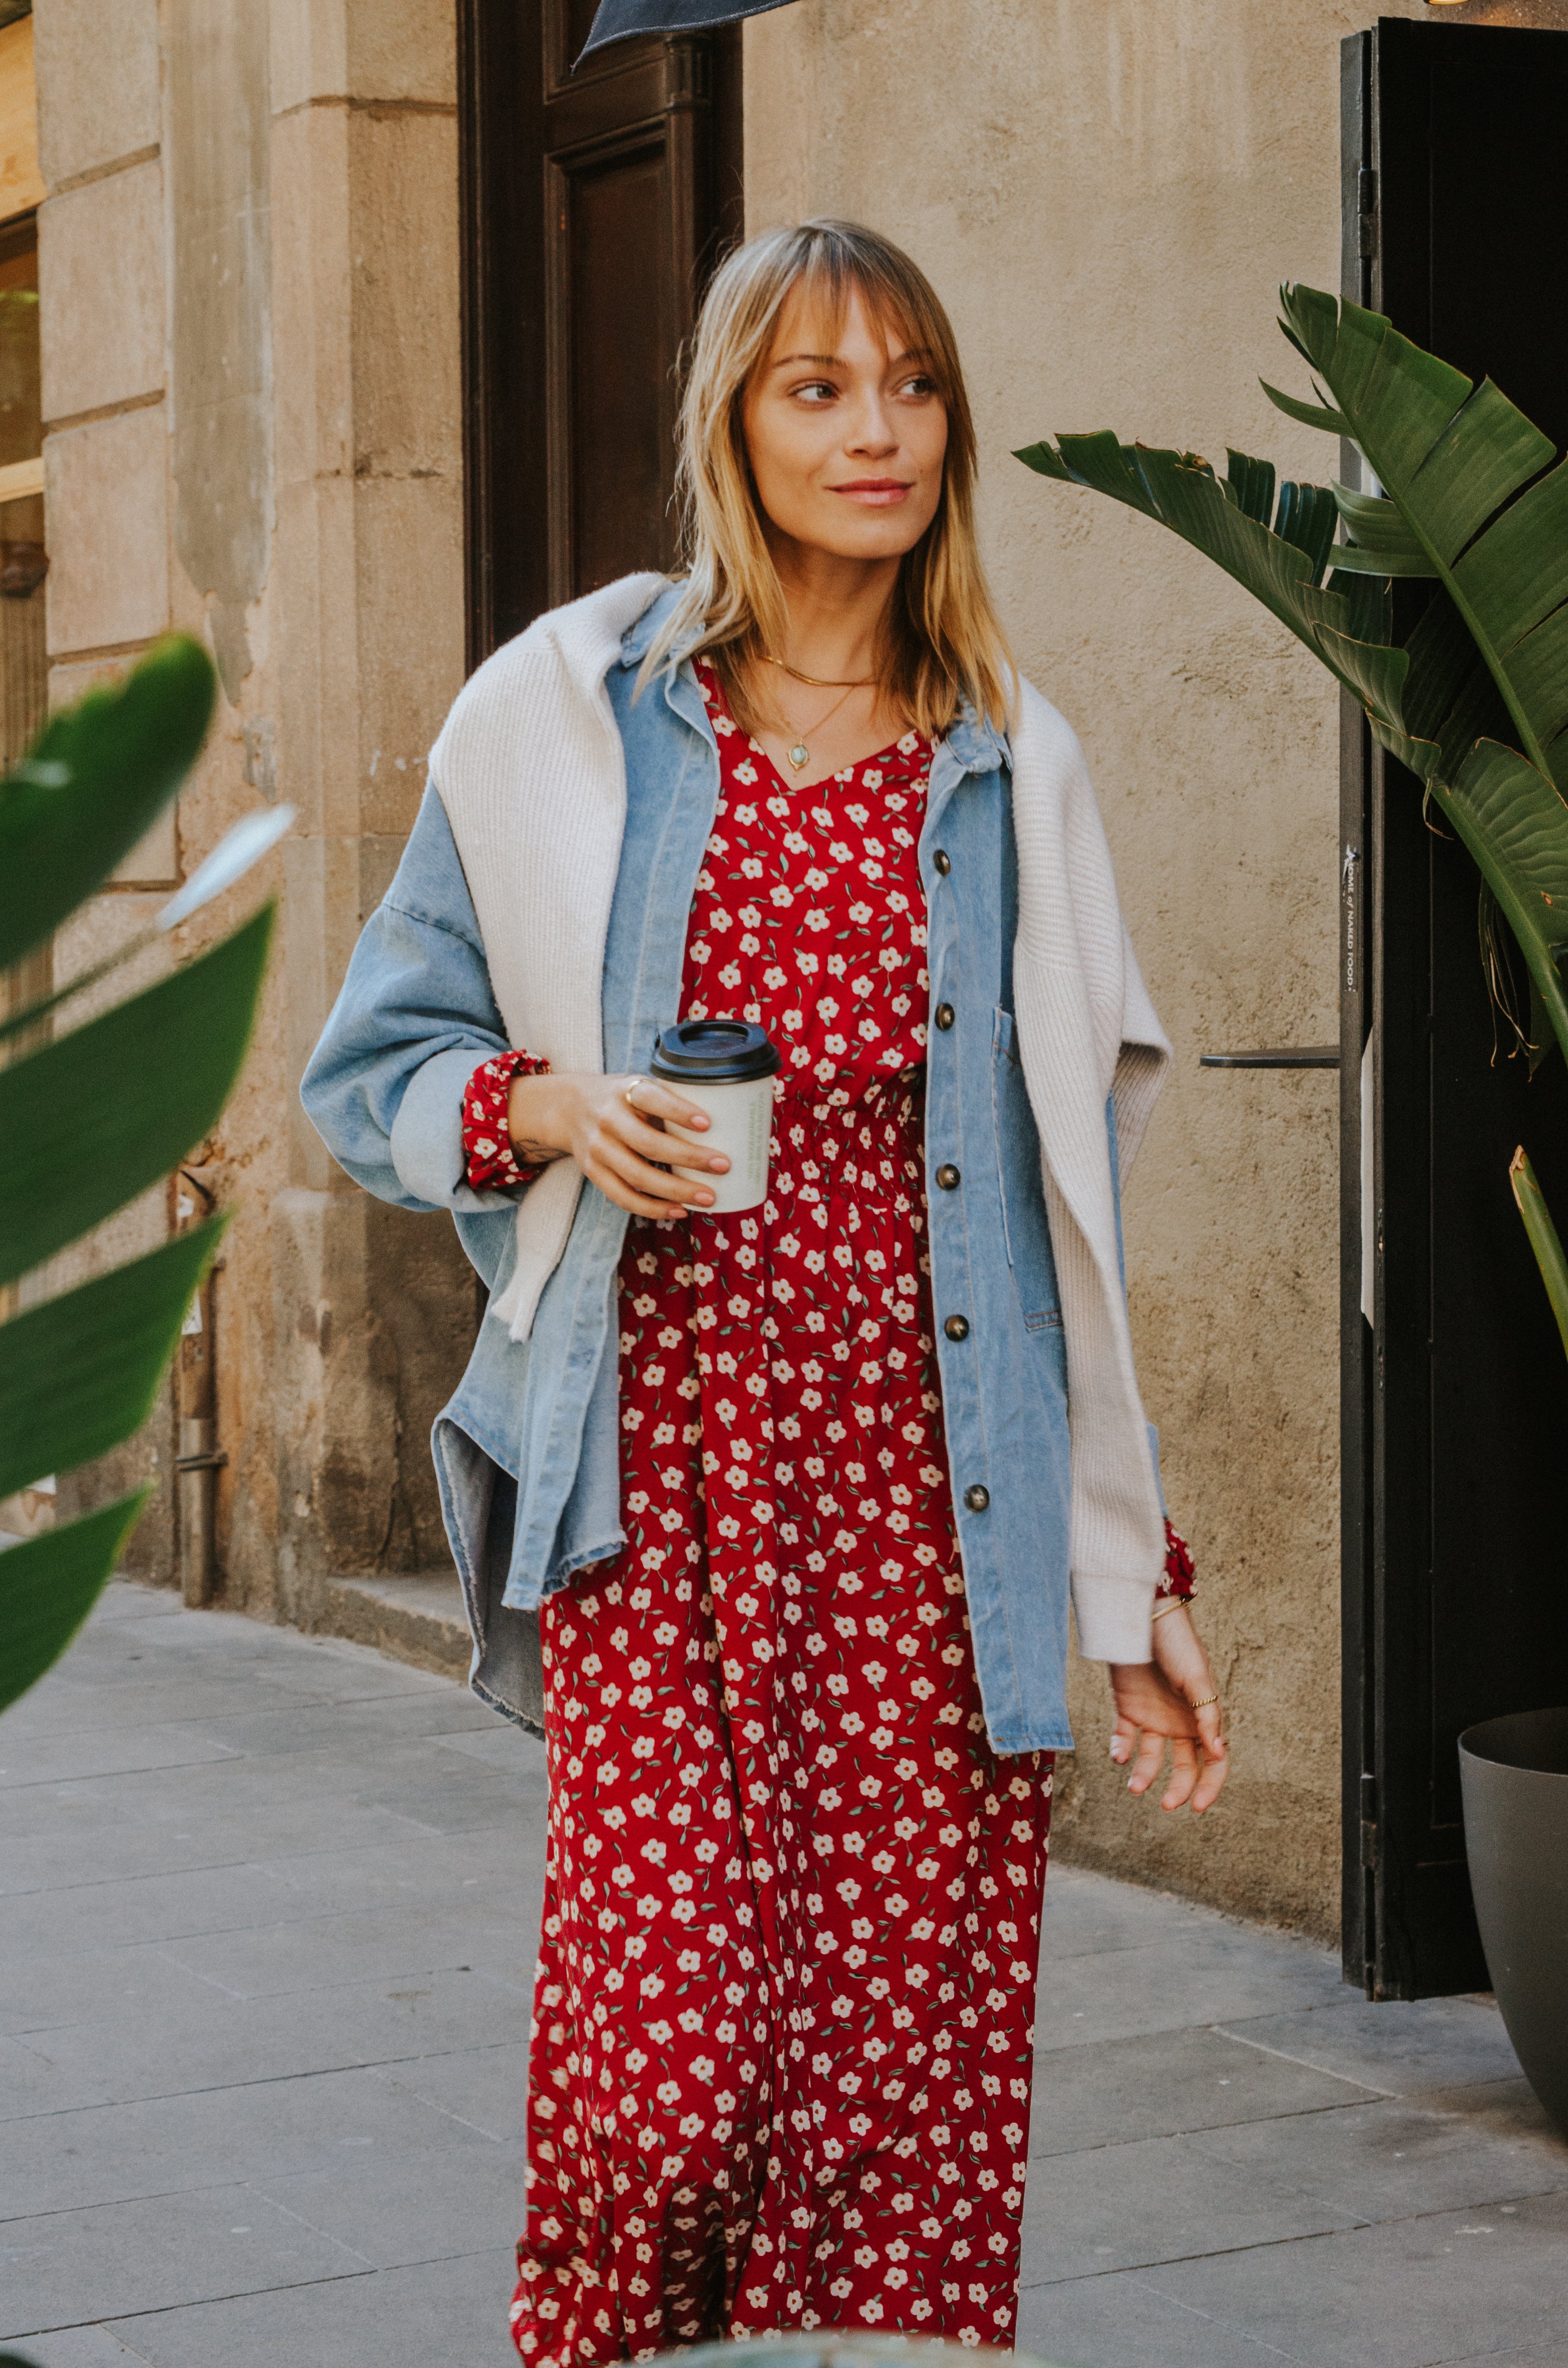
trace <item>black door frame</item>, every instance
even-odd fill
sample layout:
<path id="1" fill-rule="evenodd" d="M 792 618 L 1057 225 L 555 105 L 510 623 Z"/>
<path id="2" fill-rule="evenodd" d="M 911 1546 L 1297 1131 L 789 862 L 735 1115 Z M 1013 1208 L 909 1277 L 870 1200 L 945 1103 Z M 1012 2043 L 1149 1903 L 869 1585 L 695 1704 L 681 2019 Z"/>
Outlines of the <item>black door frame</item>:
<path id="1" fill-rule="evenodd" d="M 1345 1973 L 1375 1998 L 1419 1997 L 1487 1987 L 1465 1865 L 1455 1744 L 1462 1727 L 1484 1717 L 1568 1699 L 1567 1555 L 1553 1477 L 1568 1434 L 1568 1371 L 1506 1180 L 1514 1143 L 1528 1144 L 1562 1216 L 1568 1211 L 1568 1083 L 1555 1062 L 1529 1087 L 1522 1060 L 1496 1057 L 1476 939 L 1477 876 L 1460 846 L 1426 826 L 1420 783 L 1373 745 L 1357 704 L 1345 700 L 1341 741 L 1343 1749 Z M 1568 111 L 1568 41 L 1557 33 L 1384 19 L 1342 44 L 1343 292 L 1476 378 L 1487 371 L 1561 445 L 1568 442 L 1568 273 L 1553 141 L 1540 128 Z M 1355 485 L 1358 455 L 1342 447 L 1341 477 Z M 1402 605 L 1427 596 L 1396 586 Z"/>

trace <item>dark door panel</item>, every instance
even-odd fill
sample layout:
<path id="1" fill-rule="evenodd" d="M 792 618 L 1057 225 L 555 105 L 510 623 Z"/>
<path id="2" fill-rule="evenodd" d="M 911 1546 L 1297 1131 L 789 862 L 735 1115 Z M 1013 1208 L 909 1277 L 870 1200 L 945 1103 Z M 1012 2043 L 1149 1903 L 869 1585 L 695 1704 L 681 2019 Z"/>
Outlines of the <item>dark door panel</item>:
<path id="1" fill-rule="evenodd" d="M 1342 735 L 1345 1520 L 1346 1970 L 1376 1996 L 1406 1998 L 1486 1986 L 1464 1861 L 1456 1747 L 1462 1727 L 1491 1715 L 1568 1700 L 1568 1624 L 1561 1616 L 1568 1563 L 1562 1501 L 1568 1370 L 1506 1179 L 1515 1144 L 1526 1144 L 1561 1216 L 1568 1212 L 1568 1081 L 1554 1058 L 1532 1084 L 1489 1005 L 1477 945 L 1477 873 L 1460 846 L 1426 826 L 1419 782 L 1375 748 L 1353 712 Z M 1344 291 L 1476 379 L 1487 373 L 1562 446 L 1568 441 L 1568 257 L 1558 155 L 1568 103 L 1568 38 L 1553 33 L 1384 19 L 1345 43 Z M 1363 1314 L 1363 1226 L 1370 1235 L 1371 1326 Z M 1403 632 L 1425 592 L 1402 586 Z M 1370 1119 L 1369 1166 L 1361 1163 L 1361 1112 Z"/>
<path id="2" fill-rule="evenodd" d="M 669 567 L 675 559 L 674 438 L 680 359 L 705 277 L 741 228 L 739 30 L 614 44 L 572 72 L 594 17 L 593 0 L 460 0 L 467 578 L 471 666 L 541 611 L 639 567 Z"/>

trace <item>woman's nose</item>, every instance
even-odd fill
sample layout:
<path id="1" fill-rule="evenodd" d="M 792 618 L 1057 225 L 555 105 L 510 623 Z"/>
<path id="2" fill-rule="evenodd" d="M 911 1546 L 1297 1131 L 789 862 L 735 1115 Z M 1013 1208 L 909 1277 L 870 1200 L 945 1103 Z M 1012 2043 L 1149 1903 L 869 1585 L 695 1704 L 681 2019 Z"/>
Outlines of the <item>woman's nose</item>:
<path id="1" fill-rule="evenodd" d="M 880 401 L 869 400 L 858 410 L 846 440 L 846 450 L 857 452 L 873 452 L 881 456 L 898 448 L 899 438 L 893 424 Z"/>

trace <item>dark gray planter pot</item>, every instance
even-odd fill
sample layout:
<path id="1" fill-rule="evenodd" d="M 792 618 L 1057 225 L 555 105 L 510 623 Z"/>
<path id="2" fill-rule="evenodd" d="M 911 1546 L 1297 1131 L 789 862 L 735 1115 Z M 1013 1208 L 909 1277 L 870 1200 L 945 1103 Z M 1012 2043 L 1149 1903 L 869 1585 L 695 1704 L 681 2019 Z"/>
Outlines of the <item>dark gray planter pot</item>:
<path id="1" fill-rule="evenodd" d="M 1466 1841 L 1471 1886 L 1484 1952 L 1505 2025 L 1530 2086 L 1559 2128 L 1568 2136 L 1568 1707 L 1507 1715 L 1475 1725 L 1460 1736 Z"/>

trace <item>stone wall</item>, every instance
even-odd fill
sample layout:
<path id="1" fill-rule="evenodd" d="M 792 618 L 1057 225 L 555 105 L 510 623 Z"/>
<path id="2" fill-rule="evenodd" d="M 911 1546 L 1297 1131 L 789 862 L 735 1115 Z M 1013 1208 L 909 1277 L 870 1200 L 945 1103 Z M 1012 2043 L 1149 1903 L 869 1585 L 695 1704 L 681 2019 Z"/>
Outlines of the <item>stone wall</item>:
<path id="1" fill-rule="evenodd" d="M 332 1166 L 297 1110 L 296 1085 L 362 922 L 386 886 L 424 788 L 424 756 L 463 673 L 454 13 L 426 0 L 40 0 L 36 17 L 40 164 L 49 194 L 40 211 L 51 688 L 58 700 L 123 666 L 171 623 L 206 636 L 224 685 L 212 739 L 177 808 L 56 948 L 58 971 L 140 926 L 162 897 L 257 800 L 290 802 L 300 815 L 267 887 L 285 890 L 266 1007 L 247 1071 L 218 1132 L 191 1163 L 200 1189 L 237 1210 L 214 1288 L 220 1442 L 219 1556 L 224 1600 L 312 1624 L 326 1574 L 418 1568 L 446 1560 L 426 1443 L 430 1420 L 460 1371 L 475 1320 L 474 1289 L 449 1224 L 370 1205 Z M 166 1484 L 173 1441 L 167 1405 L 141 1439 L 75 1482 L 65 1502 L 95 1501 L 150 1470 Z M 153 1192 L 61 1269 L 60 1280 L 153 1245 L 176 1219 L 173 1192 Z M 132 1550 L 149 1575 L 177 1578 L 177 1543 L 165 1484 Z M 176 958 L 230 928 L 258 892 L 253 884 L 176 935 Z"/>
<path id="2" fill-rule="evenodd" d="M 1294 388 L 1301 372 L 1274 327 L 1276 286 L 1285 277 L 1338 286 L 1338 40 L 1369 17 L 1333 0 L 998 6 L 994 0 L 803 0 L 747 28 L 747 223 L 834 211 L 866 220 L 904 243 L 933 278 L 955 318 L 978 417 L 984 549 L 1022 666 L 1079 731 L 1096 782 L 1140 956 L 1176 1051 L 1174 1075 L 1131 1188 L 1126 1216 L 1131 1290 L 1145 1403 L 1161 1430 L 1166 1494 L 1199 1562 L 1203 1620 L 1231 1709 L 1236 1773 L 1207 1826 L 1131 1803 L 1109 1760 L 1106 1686 L 1092 1665 L 1074 1675 L 1075 1759 L 1062 1765 L 1055 1840 L 1062 1854 L 1327 1934 L 1337 1919 L 1338 1858 L 1336 1078 L 1331 1074 L 1203 1073 L 1200 1051 L 1335 1039 L 1337 698 L 1325 675 L 1236 586 L 1161 529 L 1091 495 L 1045 484 L 1008 456 L 1042 434 L 1103 428 L 1218 457 L 1229 442 L 1320 480 L 1337 456 L 1274 412 L 1256 387 L 1260 370 Z"/>
<path id="3" fill-rule="evenodd" d="M 753 226 L 829 210 L 866 218 L 907 244 L 948 298 L 967 355 L 982 440 L 984 545 L 1025 666 L 1079 728 L 1097 781 L 1139 948 L 1176 1047 L 1176 1076 L 1130 1194 L 1127 1244 L 1142 1374 L 1174 1510 L 1199 1551 L 1207 1628 L 1232 1707 L 1237 1777 L 1206 1828 L 1129 1803 L 1107 1760 L 1104 1689 L 1092 1668 L 1076 1678 L 1077 1758 L 1062 1769 L 1057 1842 L 1063 1854 L 1327 1934 L 1335 1921 L 1338 1863 L 1335 1123 L 1332 1076 L 1201 1073 L 1200 1050 L 1335 1033 L 1335 704 L 1321 672 L 1233 586 L 1146 522 L 1025 474 L 1008 450 L 1044 433 L 1105 426 L 1216 453 L 1230 440 L 1320 477 L 1333 456 L 1265 404 L 1257 373 L 1301 381 L 1272 323 L 1278 279 L 1337 279 L 1337 41 L 1373 13 L 1333 0 L 799 0 L 745 28 L 747 202 Z M 285 889 L 267 1003 L 246 1077 L 194 1176 L 238 1212 L 216 1287 L 222 1589 L 230 1603 L 312 1624 L 329 1574 L 413 1569 L 444 1561 L 426 1435 L 472 1337 L 475 1292 L 449 1225 L 371 1203 L 335 1170 L 297 1110 L 297 1076 L 417 809 L 426 749 L 462 672 L 453 9 L 441 0 L 43 0 L 37 8 L 51 653 L 57 698 L 127 664 L 171 621 L 209 637 L 225 685 L 216 731 L 180 805 L 61 941 L 61 972 L 133 930 L 244 809 L 281 797 L 300 811 L 269 884 Z M 174 1193 L 154 1192 L 61 1269 L 60 1280 L 153 1245 L 177 1218 Z M 76 1502 L 169 1470 L 168 1408 L 142 1439 L 76 1486 Z M 1451 20 L 1563 23 L 1567 0 L 1467 0 Z M 134 1549 L 154 1576 L 178 1576 L 166 1486 Z M 179 934 L 178 955 L 233 924 L 250 890 Z"/>

